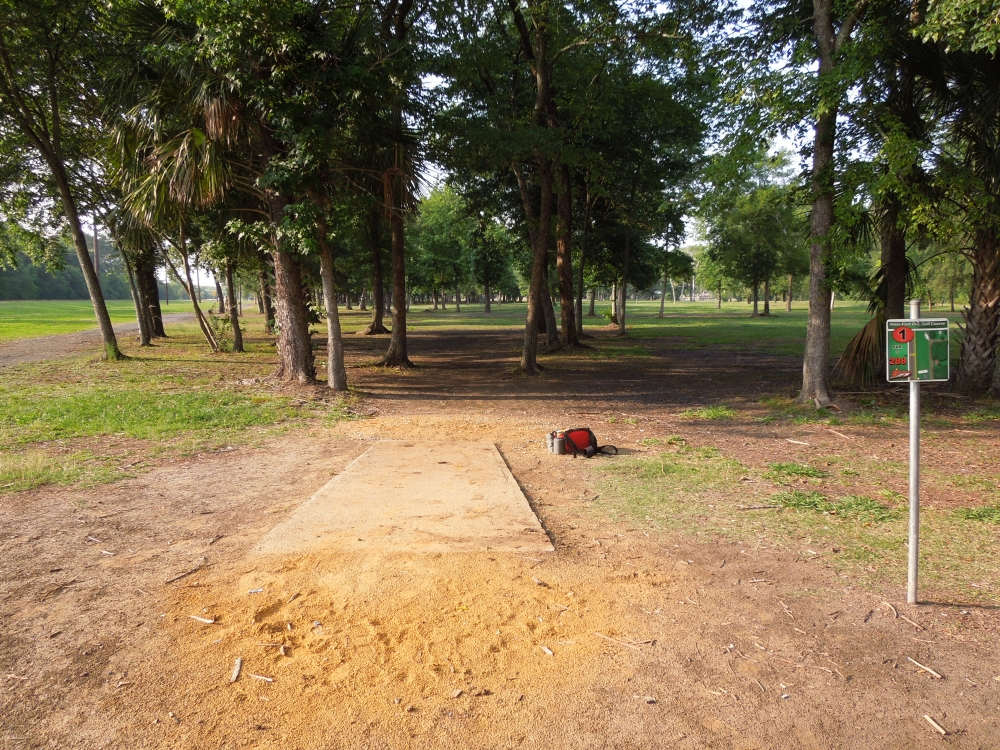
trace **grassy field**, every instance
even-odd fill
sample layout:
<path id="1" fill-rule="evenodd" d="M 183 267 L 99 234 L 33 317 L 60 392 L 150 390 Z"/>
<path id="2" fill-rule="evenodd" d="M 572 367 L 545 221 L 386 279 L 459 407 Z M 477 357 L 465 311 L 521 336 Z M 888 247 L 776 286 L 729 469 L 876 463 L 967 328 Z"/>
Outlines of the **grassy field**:
<path id="1" fill-rule="evenodd" d="M 96 328 L 97 324 L 92 305 L 88 300 L 45 300 L 41 301 L 0 301 L 0 342 L 83 331 Z M 106 303 L 113 323 L 135 323 L 135 308 L 130 300 L 110 300 Z M 190 303 L 175 301 L 163 306 L 164 313 L 183 313 L 192 311 Z"/>
<path id="2" fill-rule="evenodd" d="M 736 350 L 758 350 L 770 353 L 799 356 L 803 353 L 807 318 L 805 302 L 795 302 L 792 312 L 786 313 L 782 304 L 776 304 L 770 317 L 750 318 L 747 303 L 724 303 L 719 310 L 714 302 L 690 302 L 666 303 L 664 319 L 657 318 L 660 303 L 651 301 L 630 301 L 627 306 L 628 335 L 633 339 L 670 338 L 674 348 L 720 348 Z M 417 332 L 449 329 L 482 330 L 523 327 L 526 310 L 524 303 L 493 304 L 491 315 L 484 314 L 482 305 L 463 305 L 460 314 L 453 309 L 435 311 L 426 305 L 412 305 L 408 316 L 408 328 Z M 832 333 L 831 350 L 835 357 L 868 320 L 867 303 L 838 301 L 832 314 Z M 370 312 L 340 310 L 344 331 L 350 333 L 363 329 L 370 321 Z M 610 304 L 597 302 L 595 317 L 584 316 L 584 330 L 604 328 L 609 324 L 601 314 Z M 959 314 L 943 313 L 936 310 L 933 315 L 959 320 Z M 957 353 L 957 346 L 952 345 L 953 353 Z M 958 331 L 953 327 L 953 339 Z"/>

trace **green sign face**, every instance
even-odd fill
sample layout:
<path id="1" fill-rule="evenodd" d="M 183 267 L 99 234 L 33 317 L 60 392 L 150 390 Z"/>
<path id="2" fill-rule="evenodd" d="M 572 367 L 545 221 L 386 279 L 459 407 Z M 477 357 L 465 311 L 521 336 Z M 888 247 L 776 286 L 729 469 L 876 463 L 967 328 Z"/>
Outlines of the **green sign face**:
<path id="1" fill-rule="evenodd" d="M 949 319 L 893 319 L 887 321 L 887 348 L 886 357 L 888 382 L 915 381 L 948 381 L 950 373 Z"/>

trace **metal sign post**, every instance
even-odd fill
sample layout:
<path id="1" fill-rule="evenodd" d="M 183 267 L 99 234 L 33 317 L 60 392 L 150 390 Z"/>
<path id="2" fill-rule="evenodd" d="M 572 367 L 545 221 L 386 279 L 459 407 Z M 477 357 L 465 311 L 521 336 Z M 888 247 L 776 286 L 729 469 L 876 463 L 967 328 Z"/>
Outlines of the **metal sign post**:
<path id="1" fill-rule="evenodd" d="M 949 319 L 920 319 L 920 299 L 910 300 L 910 319 L 892 319 L 887 321 L 886 379 L 890 382 L 908 381 L 910 392 L 909 415 L 909 529 L 907 602 L 917 603 L 918 564 L 919 560 L 919 471 L 920 449 L 920 381 L 936 382 L 947 381 L 950 375 Z"/>

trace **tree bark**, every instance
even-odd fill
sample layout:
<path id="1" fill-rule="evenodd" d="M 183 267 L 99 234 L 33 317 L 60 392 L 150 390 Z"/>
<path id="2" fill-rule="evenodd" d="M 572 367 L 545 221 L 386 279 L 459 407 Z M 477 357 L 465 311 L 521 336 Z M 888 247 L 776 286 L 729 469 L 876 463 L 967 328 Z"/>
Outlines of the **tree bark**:
<path id="1" fill-rule="evenodd" d="M 322 213 L 323 207 L 321 203 L 321 212 L 317 222 L 320 250 L 320 268 L 325 312 L 327 319 L 327 385 L 335 391 L 343 392 L 349 388 L 345 365 L 343 339 L 339 316 L 333 270 L 333 260 L 328 240 L 329 234 L 326 219 Z"/>
<path id="2" fill-rule="evenodd" d="M 551 348 L 560 345 L 560 330 L 555 315 L 554 306 L 548 284 L 543 284 L 542 295 L 543 314 L 545 323 L 546 345 Z"/>
<path id="3" fill-rule="evenodd" d="M 213 275 L 214 276 L 217 295 L 218 307 L 218 314 L 223 315 L 226 311 L 226 306 L 224 294 L 217 274 L 217 268 L 216 271 Z"/>
<path id="4" fill-rule="evenodd" d="M 584 204 L 584 215 L 580 246 L 580 260 L 578 274 L 575 323 L 577 330 L 577 339 L 583 338 L 583 299 L 585 294 L 584 281 L 584 274 L 588 241 L 589 237 L 590 214 L 591 208 L 590 203 L 589 170 L 585 181 L 586 189 Z M 590 315 L 594 315 L 592 309 Z"/>
<path id="5" fill-rule="evenodd" d="M 152 337 L 166 338 L 163 324 L 162 313 L 159 297 L 158 282 L 155 271 L 155 262 L 151 248 L 147 248 L 136 260 L 136 278 L 148 317 Z"/>
<path id="6" fill-rule="evenodd" d="M 526 375 L 537 375 L 540 370 L 537 361 L 538 335 L 543 312 L 542 292 L 547 272 L 547 240 L 551 225 L 551 213 L 552 177 L 548 162 L 544 159 L 538 158 L 538 171 L 542 197 L 536 222 L 530 194 L 523 172 L 515 162 L 512 167 L 518 182 L 529 230 L 533 253 L 532 267 L 529 285 L 525 333 L 520 363 L 520 368 Z"/>
<path id="7" fill-rule="evenodd" d="M 414 364 L 408 359 L 406 329 L 406 320 L 407 306 L 405 302 L 406 295 L 405 246 L 405 230 L 401 202 L 402 196 L 398 195 L 399 186 L 395 186 L 391 194 L 394 198 L 390 215 L 393 274 L 393 304 L 392 308 L 393 322 L 390 345 L 381 363 L 381 365 L 402 368 L 411 368 Z"/>
<path id="8" fill-rule="evenodd" d="M 125 255 L 118 247 L 126 273 L 128 283 L 135 308 L 140 335 L 140 347 L 151 346 L 151 341 L 150 330 L 148 322 L 148 316 L 145 314 L 143 301 L 136 282 L 134 272 Z"/>
<path id="9" fill-rule="evenodd" d="M 753 285 L 752 302 L 752 310 L 751 317 L 755 318 L 759 317 L 758 308 L 758 301 L 759 283 L 755 281 Z"/>
<path id="10" fill-rule="evenodd" d="M 105 359 L 112 361 L 125 359 L 119 347 L 97 274 L 88 251 L 86 238 L 81 227 L 76 202 L 72 194 L 64 165 L 55 155 L 42 152 L 52 171 L 62 206 L 70 231 L 81 269 L 101 332 Z"/>
<path id="11" fill-rule="evenodd" d="M 372 252 L 372 321 L 364 331 L 364 335 L 380 335 L 390 333 L 384 324 L 385 301 L 384 288 L 385 284 L 382 260 L 382 220 L 377 207 L 373 207 L 369 213 L 369 234 Z"/>
<path id="12" fill-rule="evenodd" d="M 489 283 L 484 283 L 484 314 L 491 314 L 491 292 Z"/>
<path id="13" fill-rule="evenodd" d="M 300 265 L 294 254 L 286 251 L 280 238 L 276 234 L 272 239 L 275 276 L 275 293 L 276 301 L 275 320 L 278 334 L 277 345 L 279 363 L 275 376 L 285 381 L 306 384 L 315 382 L 315 366 L 309 330 L 308 313 L 303 294 L 303 284 Z M 283 219 L 287 198 L 270 190 L 267 195 L 272 226 L 277 227 Z"/>
<path id="14" fill-rule="evenodd" d="M 885 313 L 888 319 L 899 319 L 905 317 L 906 299 L 906 279 L 908 268 L 905 240 L 905 230 L 898 225 L 902 206 L 895 193 L 890 193 L 884 200 L 884 212 L 881 239 L 881 259 L 886 287 Z"/>
<path id="15" fill-rule="evenodd" d="M 717 308 L 717 309 L 721 309 L 722 297 L 722 285 L 721 280 L 718 284 Z"/>
<path id="16" fill-rule="evenodd" d="M 793 275 L 789 273 L 788 278 L 788 285 L 786 305 L 786 312 L 792 312 L 793 285 Z"/>
<path id="17" fill-rule="evenodd" d="M 618 335 L 622 337 L 626 335 L 626 319 L 625 315 L 626 309 L 627 283 L 629 261 L 631 232 L 626 227 L 626 239 L 623 260 L 622 282 L 619 291 L 619 303 L 617 307 Z"/>
<path id="18" fill-rule="evenodd" d="M 811 191 L 813 198 L 811 220 L 809 304 L 806 343 L 803 365 L 803 384 L 798 398 L 799 402 L 826 406 L 832 402 L 829 391 L 830 311 L 831 292 L 826 277 L 826 266 L 830 249 L 830 235 L 834 218 L 834 155 L 838 101 L 831 101 L 826 94 L 821 100 L 815 127 Z M 865 4 L 862 0 L 851 9 L 835 33 L 833 22 L 833 0 L 814 0 L 813 29 L 817 44 L 819 68 L 817 73 L 821 92 L 825 83 L 834 77 L 836 53 L 849 41 Z"/>
<path id="19" fill-rule="evenodd" d="M 460 295 L 459 288 L 456 283 L 455 290 L 455 307 L 456 313 L 461 313 L 460 300 Z"/>
<path id="20" fill-rule="evenodd" d="M 763 316 L 770 316 L 770 292 L 769 279 L 765 279 L 764 284 L 764 307 Z"/>
<path id="21" fill-rule="evenodd" d="M 970 294 L 969 305 L 961 312 L 965 321 L 964 336 L 961 346 L 956 385 L 962 391 L 978 395 L 989 389 L 995 394 L 1000 392 L 1000 373 L 996 368 L 996 349 L 998 337 L 998 302 L 1000 298 L 1000 249 L 995 231 L 985 231 L 977 233 L 970 259 L 973 270 L 972 288 Z"/>
<path id="22" fill-rule="evenodd" d="M 661 301 L 659 313 L 657 317 L 662 319 L 664 316 L 665 301 L 665 297 L 668 280 L 667 276 L 668 275 L 664 274 L 662 286 Z"/>
<path id="23" fill-rule="evenodd" d="M 591 287 L 590 291 L 589 302 L 589 308 L 588 317 L 593 317 L 596 315 L 595 311 L 596 291 L 596 287 Z"/>
<path id="24" fill-rule="evenodd" d="M 275 313 L 270 286 L 266 270 L 259 273 L 259 278 L 260 294 L 265 315 L 265 333 L 273 333 L 275 329 Z"/>
<path id="25" fill-rule="evenodd" d="M 241 328 L 240 329 L 239 312 L 235 291 L 232 262 L 227 258 L 225 262 L 225 271 L 230 319 L 233 337 L 233 351 L 239 353 L 244 352 L 244 346 Z"/>
<path id="26" fill-rule="evenodd" d="M 576 322 L 573 288 L 572 249 L 572 208 L 571 177 L 568 165 L 562 162 L 559 167 L 561 183 L 557 199 L 557 243 L 556 262 L 559 281 L 561 325 L 562 338 L 565 345 L 575 348 L 580 346 Z"/>

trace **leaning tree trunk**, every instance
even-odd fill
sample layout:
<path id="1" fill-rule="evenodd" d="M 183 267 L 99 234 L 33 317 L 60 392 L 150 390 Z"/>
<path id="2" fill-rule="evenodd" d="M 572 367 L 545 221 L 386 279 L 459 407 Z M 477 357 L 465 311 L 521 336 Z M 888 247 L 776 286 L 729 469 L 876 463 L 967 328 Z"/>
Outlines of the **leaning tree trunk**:
<path id="1" fill-rule="evenodd" d="M 186 236 L 183 221 L 181 221 L 177 248 L 182 260 L 185 273 L 183 278 L 170 260 L 169 255 L 164 250 L 164 257 L 169 267 L 190 299 L 199 325 L 206 340 L 213 352 L 219 352 L 219 345 L 209 325 L 197 299 L 191 275 Z"/>
<path id="2" fill-rule="evenodd" d="M 546 342 L 547 346 L 552 347 L 557 346 L 561 343 L 560 338 L 560 329 L 555 315 L 554 306 L 551 293 L 548 284 L 543 284 L 543 288 L 542 292 L 543 296 L 542 300 L 545 325 Z"/>
<path id="3" fill-rule="evenodd" d="M 983 394 L 989 388 L 995 392 L 1000 392 L 1000 373 L 995 372 L 996 362 L 995 352 L 998 334 L 998 302 L 1000 298 L 1000 251 L 998 247 L 996 232 L 979 232 L 976 238 L 970 260 L 973 268 L 973 277 L 969 305 L 962 312 L 965 323 L 956 382 L 957 387 L 963 391 L 975 394 Z"/>
<path id="4" fill-rule="evenodd" d="M 103 294 L 87 245 L 87 240 L 82 229 L 76 204 L 64 166 L 56 157 L 45 154 L 52 172 L 59 194 L 64 214 L 68 223 L 80 266 L 101 332 L 105 359 L 110 361 L 121 360 L 125 358 L 120 350 Z"/>
<path id="5" fill-rule="evenodd" d="M 327 377 L 328 387 L 340 392 L 348 390 L 348 383 L 344 358 L 344 351 L 333 271 L 332 255 L 326 242 L 321 242 L 321 277 L 323 288 L 324 303 L 327 320 L 328 347 L 327 366 Z M 325 232 L 325 220 L 321 224 L 320 231 Z"/>
<path id="6" fill-rule="evenodd" d="M 240 353 L 244 352 L 244 346 L 241 328 L 240 329 L 239 310 L 236 299 L 232 263 L 228 258 L 225 262 L 225 272 L 231 328 L 233 333 L 233 351 Z"/>
<path id="7" fill-rule="evenodd" d="M 285 249 L 282 240 L 276 235 L 272 238 L 275 279 L 276 309 L 275 319 L 278 332 L 277 346 L 279 362 L 275 376 L 287 382 L 310 383 L 315 382 L 315 366 L 309 330 L 308 313 L 303 294 L 301 268 L 295 255 Z M 271 191 L 268 196 L 272 227 L 277 227 L 283 219 L 287 198 Z"/>
<path id="8" fill-rule="evenodd" d="M 414 364 L 408 359 L 406 329 L 406 317 L 407 307 L 406 302 L 405 239 L 404 220 L 398 194 L 400 187 L 396 186 L 392 193 L 396 198 L 391 209 L 390 217 L 393 275 L 393 298 L 394 302 L 392 310 L 393 322 L 390 345 L 381 362 L 381 365 L 402 368 L 411 368 Z"/>

